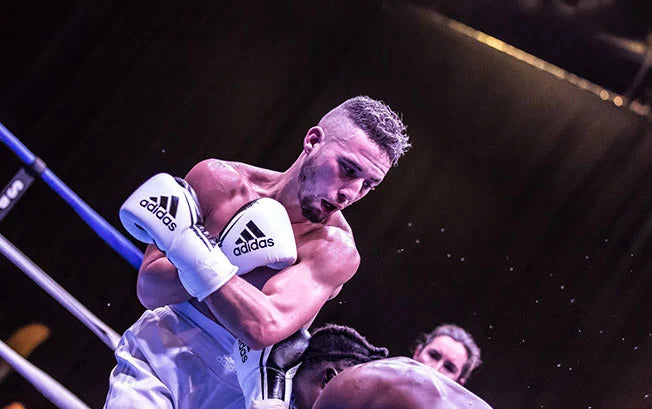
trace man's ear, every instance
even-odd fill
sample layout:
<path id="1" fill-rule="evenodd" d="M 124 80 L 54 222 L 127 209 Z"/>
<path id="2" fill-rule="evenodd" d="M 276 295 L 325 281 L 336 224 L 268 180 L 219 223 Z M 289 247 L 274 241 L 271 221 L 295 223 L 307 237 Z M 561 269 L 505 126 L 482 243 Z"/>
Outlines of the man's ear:
<path id="1" fill-rule="evenodd" d="M 322 382 L 322 388 L 326 386 L 326 384 L 332 380 L 338 373 L 336 369 L 329 365 L 329 366 L 325 367 L 323 371 Z"/>
<path id="2" fill-rule="evenodd" d="M 323 128 L 319 126 L 315 126 L 310 128 L 304 138 L 303 145 L 303 150 L 307 155 L 313 150 L 314 146 L 319 143 L 323 142 L 325 135 Z"/>
<path id="3" fill-rule="evenodd" d="M 464 385 L 466 381 L 466 379 L 464 378 L 459 378 L 458 381 L 459 384 Z"/>
<path id="4" fill-rule="evenodd" d="M 416 347 L 414 352 L 413 355 L 412 359 L 416 359 L 420 353 L 423 347 L 420 345 Z"/>

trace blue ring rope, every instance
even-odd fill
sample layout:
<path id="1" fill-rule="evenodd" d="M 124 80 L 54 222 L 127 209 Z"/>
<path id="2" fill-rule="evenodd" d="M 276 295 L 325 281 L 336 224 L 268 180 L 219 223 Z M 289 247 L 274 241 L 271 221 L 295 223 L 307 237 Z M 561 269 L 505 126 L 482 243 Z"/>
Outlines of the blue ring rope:
<path id="1" fill-rule="evenodd" d="M 50 170 L 46 167 L 39 175 L 55 192 L 59 194 L 92 229 L 110 246 L 133 266 L 138 269 L 142 261 L 143 256 L 142 252 L 89 206 Z M 29 166 L 33 166 L 37 162 L 37 157 L 17 138 L 0 122 L 0 141 L 10 148 L 18 157 L 22 162 Z"/>

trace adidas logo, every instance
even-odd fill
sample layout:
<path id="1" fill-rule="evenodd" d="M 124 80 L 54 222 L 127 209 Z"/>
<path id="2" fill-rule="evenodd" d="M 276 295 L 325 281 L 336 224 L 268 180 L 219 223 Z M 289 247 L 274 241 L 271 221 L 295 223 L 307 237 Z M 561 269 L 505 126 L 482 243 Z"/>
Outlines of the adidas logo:
<path id="1" fill-rule="evenodd" d="M 253 221 L 249 221 L 246 225 L 246 228 L 242 230 L 239 237 L 235 242 L 236 246 L 233 251 L 235 256 L 239 256 L 243 254 L 263 248 L 274 246 L 274 242 L 272 238 L 266 238 L 265 234 L 263 233 Z"/>
<path id="2" fill-rule="evenodd" d="M 159 197 L 151 197 L 148 199 L 142 199 L 139 204 L 142 207 L 146 209 L 158 218 L 164 225 L 168 227 L 170 231 L 174 231 L 177 226 L 173 219 L 176 217 L 179 199 L 177 196 L 161 196 Z"/>
<path id="3" fill-rule="evenodd" d="M 247 361 L 248 357 L 247 353 L 251 351 L 251 349 L 247 344 L 242 341 L 238 339 L 238 347 L 240 356 L 243 363 Z"/>

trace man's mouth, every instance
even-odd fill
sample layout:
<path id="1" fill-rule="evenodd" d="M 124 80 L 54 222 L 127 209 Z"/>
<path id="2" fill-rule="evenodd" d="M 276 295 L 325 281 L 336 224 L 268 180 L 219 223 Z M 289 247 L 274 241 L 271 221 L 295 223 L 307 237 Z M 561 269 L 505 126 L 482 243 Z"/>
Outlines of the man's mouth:
<path id="1" fill-rule="evenodd" d="M 337 207 L 326 200 L 324 199 L 322 199 L 322 208 L 326 211 L 330 213 L 335 211 L 338 210 L 338 207 Z"/>

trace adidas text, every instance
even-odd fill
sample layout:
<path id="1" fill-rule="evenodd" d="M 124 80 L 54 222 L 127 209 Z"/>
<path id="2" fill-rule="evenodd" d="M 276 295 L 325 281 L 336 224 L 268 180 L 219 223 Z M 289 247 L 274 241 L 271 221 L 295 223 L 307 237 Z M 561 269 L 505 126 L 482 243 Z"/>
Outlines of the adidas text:
<path id="1" fill-rule="evenodd" d="M 243 342 L 239 340 L 238 341 L 238 346 L 241 359 L 243 363 L 247 361 L 248 357 L 247 353 L 252 349 L 249 346 Z"/>
<path id="2" fill-rule="evenodd" d="M 235 256 L 239 256 L 243 254 L 263 248 L 270 247 L 274 246 L 274 242 L 272 238 L 262 239 L 249 241 L 239 246 L 234 248 L 233 252 Z"/>
<path id="3" fill-rule="evenodd" d="M 151 202 L 146 199 L 142 199 L 139 204 L 157 217 L 157 218 L 161 220 L 163 224 L 167 226 L 170 231 L 174 231 L 177 227 L 175 222 L 173 222 L 173 219 L 164 208 L 161 208 L 159 204 Z"/>

